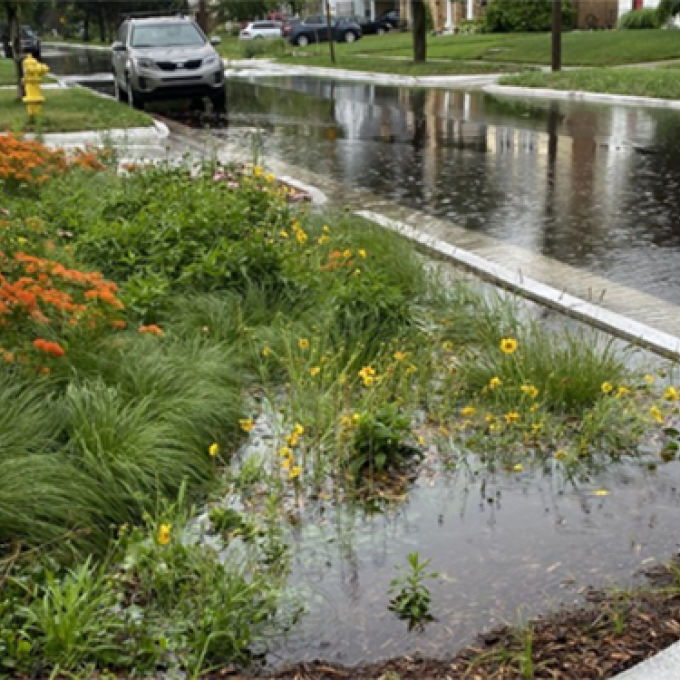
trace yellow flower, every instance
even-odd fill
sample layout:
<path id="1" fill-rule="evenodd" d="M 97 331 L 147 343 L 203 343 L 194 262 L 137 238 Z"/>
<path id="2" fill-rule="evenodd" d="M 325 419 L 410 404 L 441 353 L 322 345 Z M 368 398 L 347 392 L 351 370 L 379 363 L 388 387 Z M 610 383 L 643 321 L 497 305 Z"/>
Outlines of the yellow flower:
<path id="1" fill-rule="evenodd" d="M 539 406 L 539 404 L 537 403 L 533 403 L 535 404 L 532 404 L 529 410 L 530 412 L 534 412 L 538 410 Z"/>
<path id="2" fill-rule="evenodd" d="M 358 249 L 358 254 L 361 259 L 366 259 L 367 255 L 367 253 L 365 250 L 361 249 L 359 251 Z"/>
<path id="3" fill-rule="evenodd" d="M 539 434 L 543 427 L 542 423 L 536 423 L 532 425 L 532 433 L 535 434 Z"/>
<path id="4" fill-rule="evenodd" d="M 290 447 L 294 447 L 298 445 L 299 441 L 298 435 L 294 432 L 292 433 L 285 438 L 287 442 Z"/>
<path id="5" fill-rule="evenodd" d="M 444 426 L 440 426 L 438 429 L 439 433 L 446 436 L 446 435 L 450 434 L 449 429 Z"/>
<path id="6" fill-rule="evenodd" d="M 170 524 L 161 524 L 158 531 L 158 535 L 157 540 L 160 545 L 166 545 L 170 542 L 171 538 L 171 528 L 172 528 Z"/>
<path id="7" fill-rule="evenodd" d="M 493 377 L 490 381 L 489 384 L 489 388 L 494 389 L 499 386 L 501 385 L 501 379 L 497 377 Z"/>
<path id="8" fill-rule="evenodd" d="M 599 489 L 595 491 L 594 490 L 594 495 L 600 497 L 606 496 L 610 493 L 608 490 L 604 489 Z"/>
<path id="9" fill-rule="evenodd" d="M 672 386 L 667 388 L 664 392 L 664 398 L 668 401 L 674 402 L 678 400 L 680 396 L 679 392 Z"/>
<path id="10" fill-rule="evenodd" d="M 213 443 L 209 448 L 209 454 L 211 457 L 215 457 L 218 455 L 219 451 L 219 446 L 217 443 Z"/>
<path id="11" fill-rule="evenodd" d="M 306 350 L 308 349 L 310 345 L 309 340 L 305 338 L 301 338 L 298 342 L 298 345 L 301 350 Z"/>
<path id="12" fill-rule="evenodd" d="M 504 415 L 505 420 L 507 424 L 512 424 L 518 422 L 520 418 L 520 414 L 517 412 L 509 412 Z"/>
<path id="13" fill-rule="evenodd" d="M 423 436 L 419 436 L 418 439 L 418 444 L 421 446 L 425 446 L 425 440 Z"/>
<path id="14" fill-rule="evenodd" d="M 531 385 L 521 385 L 521 391 L 525 394 L 529 395 L 533 399 L 537 398 L 539 391 L 535 386 Z"/>
<path id="15" fill-rule="evenodd" d="M 644 378 L 645 382 L 651 385 L 652 384 L 655 382 L 655 377 L 649 374 L 648 374 L 644 376 Z"/>
<path id="16" fill-rule="evenodd" d="M 353 420 L 351 416 L 347 415 L 343 415 L 340 419 L 341 425 L 346 428 L 351 428 L 353 424 Z"/>
<path id="17" fill-rule="evenodd" d="M 505 338 L 501 340 L 500 348 L 503 353 L 507 354 L 511 354 L 515 352 L 517 348 L 518 344 L 516 340 L 511 338 Z"/>
<path id="18" fill-rule="evenodd" d="M 330 228 L 326 225 L 325 224 L 322 228 L 322 231 L 327 234 L 331 233 L 330 232 Z"/>
<path id="19" fill-rule="evenodd" d="M 283 469 L 289 469 L 293 462 L 293 459 L 291 455 L 290 457 L 284 458 L 281 463 Z"/>
<path id="20" fill-rule="evenodd" d="M 298 229 L 300 230 L 296 230 L 296 238 L 298 242 L 298 243 L 303 244 L 307 242 L 308 238 L 307 234 L 304 230 Z"/>
<path id="21" fill-rule="evenodd" d="M 356 412 L 352 415 L 353 424 L 358 425 L 360 421 L 360 414 Z"/>
<path id="22" fill-rule="evenodd" d="M 267 173 L 265 177 L 266 181 L 270 183 L 274 182 L 275 177 L 273 173 Z"/>
<path id="23" fill-rule="evenodd" d="M 476 410 L 474 407 L 468 406 L 463 408 L 460 412 L 461 416 L 466 417 L 470 417 L 476 414 Z"/>
<path id="24" fill-rule="evenodd" d="M 248 433 L 252 430 L 254 426 L 254 422 L 252 418 L 243 419 L 239 420 L 240 427 L 244 432 Z"/>
<path id="25" fill-rule="evenodd" d="M 486 414 L 484 419 L 487 423 L 491 423 L 495 422 L 496 419 L 494 415 L 490 414 Z"/>
<path id="26" fill-rule="evenodd" d="M 351 258 L 352 255 L 352 251 L 348 249 L 343 252 L 343 256 L 347 259 Z"/>
<path id="27" fill-rule="evenodd" d="M 264 347 L 262 350 L 262 356 L 267 357 L 271 355 L 272 351 L 269 347 Z"/>
<path id="28" fill-rule="evenodd" d="M 288 458 L 292 457 L 292 450 L 287 446 L 283 446 L 279 451 L 279 456 L 283 458 Z"/>
<path id="29" fill-rule="evenodd" d="M 343 373 L 338 376 L 338 382 L 341 386 L 342 385 L 346 384 L 347 380 L 347 376 Z"/>
<path id="30" fill-rule="evenodd" d="M 293 480 L 299 477 L 302 471 L 301 467 L 297 466 L 293 466 L 289 471 L 289 479 Z"/>
<path id="31" fill-rule="evenodd" d="M 367 376 L 363 378 L 363 382 L 364 386 L 369 387 L 373 386 L 374 382 L 375 382 L 375 378 L 371 376 Z"/>
<path id="32" fill-rule="evenodd" d="M 361 270 L 357 268 L 357 269 L 354 270 L 353 275 L 355 276 L 359 276 L 361 274 Z"/>
<path id="33" fill-rule="evenodd" d="M 565 459 L 568 455 L 566 451 L 560 449 L 555 452 L 554 457 L 559 460 Z"/>
<path id="34" fill-rule="evenodd" d="M 406 370 L 406 374 L 412 374 L 418 371 L 417 367 L 413 364 L 410 364 L 407 368 Z"/>
<path id="35" fill-rule="evenodd" d="M 617 397 L 622 397 L 628 394 L 630 390 L 626 387 L 624 386 L 620 386 L 617 391 Z"/>
<path id="36" fill-rule="evenodd" d="M 396 351 L 393 356 L 396 361 L 399 362 L 403 362 L 407 357 L 407 353 L 400 351 Z"/>
<path id="37" fill-rule="evenodd" d="M 520 463 L 518 463 L 513 466 L 513 471 L 517 472 L 521 472 L 523 469 L 523 465 Z"/>
<path id="38" fill-rule="evenodd" d="M 324 234 L 317 239 L 317 244 L 322 245 L 330 241 L 330 236 L 326 235 L 328 234 Z"/>
<path id="39" fill-rule="evenodd" d="M 370 366 L 364 366 L 358 373 L 358 374 L 362 379 L 366 379 L 368 377 L 374 377 L 376 373 L 374 369 Z"/>
<path id="40" fill-rule="evenodd" d="M 255 165 L 253 168 L 253 174 L 256 176 L 262 176 L 264 173 L 263 169 L 260 165 Z"/>
<path id="41" fill-rule="evenodd" d="M 299 436 L 301 436 L 304 434 L 305 430 L 304 425 L 303 427 L 300 423 L 296 423 L 293 429 L 295 434 Z"/>
<path id="42" fill-rule="evenodd" d="M 650 413 L 652 417 L 657 423 L 661 424 L 665 422 L 665 418 L 657 406 L 652 406 L 650 409 Z"/>
<path id="43" fill-rule="evenodd" d="M 452 342 L 450 341 L 446 341 L 442 343 L 442 348 L 446 351 L 451 351 L 453 348 L 454 347 Z"/>
<path id="44" fill-rule="evenodd" d="M 289 233 L 284 230 L 281 230 L 279 233 L 282 238 L 287 239 L 289 235 L 287 234 Z"/>
<path id="45" fill-rule="evenodd" d="M 319 374 L 321 370 L 322 369 L 318 366 L 317 366 L 310 368 L 310 370 L 309 371 L 311 376 L 313 377 Z"/>
<path id="46" fill-rule="evenodd" d="M 613 386 L 611 382 L 605 381 L 607 382 L 602 383 L 601 388 L 601 389 L 604 394 L 608 394 L 612 392 L 613 388 Z"/>

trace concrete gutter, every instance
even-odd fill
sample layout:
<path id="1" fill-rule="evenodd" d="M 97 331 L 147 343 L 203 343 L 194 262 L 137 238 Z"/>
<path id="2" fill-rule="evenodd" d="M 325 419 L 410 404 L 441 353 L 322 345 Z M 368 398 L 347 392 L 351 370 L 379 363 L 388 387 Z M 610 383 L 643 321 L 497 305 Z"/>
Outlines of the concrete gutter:
<path id="1" fill-rule="evenodd" d="M 676 680 L 680 679 L 680 641 L 670 647 L 647 660 L 610 680 Z"/>
<path id="2" fill-rule="evenodd" d="M 84 147 L 90 145 L 104 146 L 109 143 L 126 144 L 151 144 L 160 142 L 169 136 L 169 129 L 165 124 L 159 121 L 154 121 L 152 126 L 123 129 L 125 128 L 96 131 L 88 131 L 65 133 L 52 133 L 41 135 L 40 140 L 45 144 L 52 147 Z M 26 135 L 28 139 L 36 137 L 33 135 Z"/>
<path id="3" fill-rule="evenodd" d="M 620 105 L 645 106 L 676 109 L 680 109 L 680 101 L 638 96 L 597 93 L 579 91 L 509 86 L 493 84 L 483 87 L 484 92 L 491 94 L 527 98 L 542 98 L 578 101 L 586 101 Z"/>
<path id="4" fill-rule="evenodd" d="M 472 74 L 452 76 L 413 76 L 366 72 L 351 70 L 299 65 L 282 65 L 266 59 L 250 60 L 233 60 L 223 59 L 226 68 L 225 75 L 237 77 L 246 77 L 251 76 L 260 77 L 284 75 L 306 75 L 345 80 L 376 83 L 388 85 L 400 85 L 414 87 L 436 87 L 479 86 L 495 82 L 506 73 L 494 74 Z"/>
<path id="5" fill-rule="evenodd" d="M 484 258 L 427 234 L 406 224 L 368 210 L 360 210 L 356 214 L 400 234 L 433 252 L 444 257 L 469 270 L 480 278 L 583 322 L 672 359 L 680 359 L 680 338 L 662 332 L 617 313 L 610 311 L 501 266 L 493 263 Z M 672 677 L 667 680 L 679 680 L 680 673 Z"/>

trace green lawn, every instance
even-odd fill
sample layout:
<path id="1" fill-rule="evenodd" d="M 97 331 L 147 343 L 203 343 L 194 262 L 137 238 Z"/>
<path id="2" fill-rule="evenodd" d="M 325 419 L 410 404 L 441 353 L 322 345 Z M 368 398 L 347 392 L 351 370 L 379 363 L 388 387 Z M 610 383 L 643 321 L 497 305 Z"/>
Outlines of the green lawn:
<path id="1" fill-rule="evenodd" d="M 615 69 L 587 69 L 554 73 L 534 72 L 503 77 L 499 84 L 538 88 L 549 88 L 563 90 L 574 90 L 614 94 L 643 96 L 667 99 L 680 99 L 680 70 L 668 68 L 655 69 L 627 68 Z"/>
<path id="2" fill-rule="evenodd" d="M 17 99 L 13 90 L 0 90 L 0 130 L 29 131 L 39 130 L 44 133 L 55 132 L 66 132 L 84 130 L 100 130 L 112 128 L 127 128 L 151 124 L 151 118 L 145 114 L 113 100 L 99 97 L 85 89 L 43 90 L 46 98 L 41 119 L 37 126 L 28 123 L 25 105 Z"/>
<path id="3" fill-rule="evenodd" d="M 675 30 L 654 30 L 573 32 L 563 34 L 563 64 L 568 65 L 599 66 L 625 64 L 680 58 L 680 34 Z M 550 35 L 546 33 L 533 34 L 493 34 L 428 37 L 428 58 L 443 58 L 455 60 L 482 60 L 486 61 L 549 64 L 551 44 Z M 339 44 L 339 54 L 362 54 L 388 56 L 409 56 L 413 53 L 411 33 L 395 33 L 387 36 L 367 36 L 351 45 Z M 315 50 L 313 45 L 307 50 Z"/>
<path id="4" fill-rule="evenodd" d="M 0 58 L 0 86 L 7 86 L 15 84 L 15 69 L 14 62 L 8 59 Z"/>
<path id="5" fill-rule="evenodd" d="M 375 73 L 385 73 L 416 76 L 451 75 L 467 75 L 497 73 L 522 70 L 528 67 L 520 67 L 504 64 L 496 64 L 468 61 L 429 61 L 423 64 L 417 64 L 409 59 L 382 58 L 377 56 L 370 58 L 352 55 L 345 52 L 337 52 L 336 64 L 331 63 L 327 45 L 322 45 L 316 54 L 308 56 L 288 56 L 277 59 L 277 63 L 345 69 Z"/>

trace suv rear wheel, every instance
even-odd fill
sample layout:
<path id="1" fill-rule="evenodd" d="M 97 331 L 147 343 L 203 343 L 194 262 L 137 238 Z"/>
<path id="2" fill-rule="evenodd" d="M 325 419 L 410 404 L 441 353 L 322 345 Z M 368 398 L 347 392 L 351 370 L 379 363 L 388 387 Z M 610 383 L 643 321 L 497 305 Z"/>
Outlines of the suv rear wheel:
<path id="1" fill-rule="evenodd" d="M 347 31 L 344 35 L 344 41 L 347 43 L 352 43 L 356 41 L 357 37 L 355 33 L 351 31 Z"/>
<path id="2" fill-rule="evenodd" d="M 300 35 L 297 39 L 297 45 L 303 47 L 307 46 L 310 44 L 310 40 L 308 36 L 304 35 Z"/>

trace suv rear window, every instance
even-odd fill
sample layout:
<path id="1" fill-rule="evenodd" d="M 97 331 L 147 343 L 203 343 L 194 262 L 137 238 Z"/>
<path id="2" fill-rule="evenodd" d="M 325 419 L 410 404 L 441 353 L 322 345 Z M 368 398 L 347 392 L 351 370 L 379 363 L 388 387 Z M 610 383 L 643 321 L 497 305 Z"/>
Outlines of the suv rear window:
<path id="1" fill-rule="evenodd" d="M 203 45 L 205 41 L 202 35 L 192 23 L 169 23 L 134 26 L 130 43 L 132 47 L 138 48 L 151 47 L 180 46 L 196 46 Z"/>

